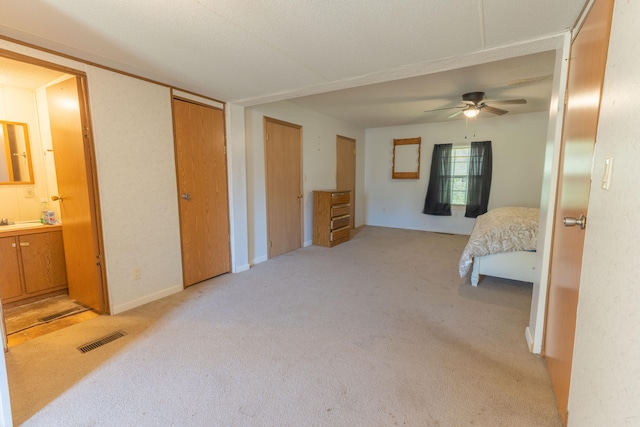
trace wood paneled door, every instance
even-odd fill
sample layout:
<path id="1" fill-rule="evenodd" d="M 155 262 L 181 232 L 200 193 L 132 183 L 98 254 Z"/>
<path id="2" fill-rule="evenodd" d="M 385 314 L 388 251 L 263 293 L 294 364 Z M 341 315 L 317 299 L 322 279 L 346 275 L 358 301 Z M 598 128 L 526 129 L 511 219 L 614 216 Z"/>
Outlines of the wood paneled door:
<path id="1" fill-rule="evenodd" d="M 567 411 L 581 269 L 585 234 L 589 230 L 576 226 L 565 226 L 563 218 L 579 218 L 581 214 L 587 216 L 592 169 L 592 162 L 598 122 L 601 90 L 604 78 L 613 5 L 613 0 L 596 0 L 573 43 L 571 49 L 564 121 L 552 251 L 544 346 L 543 350 L 561 417 L 566 426 L 569 415 Z"/>
<path id="2" fill-rule="evenodd" d="M 102 313 L 107 311 L 107 297 L 103 279 L 98 213 L 93 155 L 91 147 L 83 78 L 76 76 L 48 87 L 46 92 L 58 190 L 59 194 L 51 198 L 60 203 L 60 207 L 69 294 L 71 298 Z"/>
<path id="3" fill-rule="evenodd" d="M 224 111 L 220 109 L 177 98 L 173 98 L 173 105 L 176 163 L 178 190 L 184 287 L 189 286 L 207 279 L 229 272 L 231 264 L 230 249 L 230 237 Z"/>
<path id="4" fill-rule="evenodd" d="M 267 217 L 268 257 L 271 258 L 302 247 L 302 203 L 303 199 L 302 188 L 302 166 L 301 127 L 265 117 L 265 154 Z"/>
<path id="5" fill-rule="evenodd" d="M 337 136 L 336 149 L 336 187 L 339 191 L 343 191 L 347 190 L 351 191 L 350 212 L 350 227 L 355 228 L 355 205 L 356 167 L 356 140 L 342 136 Z"/>

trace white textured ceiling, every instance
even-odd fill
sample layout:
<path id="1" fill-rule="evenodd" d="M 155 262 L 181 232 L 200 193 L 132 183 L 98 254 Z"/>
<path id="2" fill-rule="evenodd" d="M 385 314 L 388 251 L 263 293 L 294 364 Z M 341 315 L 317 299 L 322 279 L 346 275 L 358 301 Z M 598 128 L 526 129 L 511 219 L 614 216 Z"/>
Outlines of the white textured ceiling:
<path id="1" fill-rule="evenodd" d="M 221 100 L 246 106 L 368 85 L 374 91 L 374 84 L 459 68 L 478 74 L 480 70 L 471 68 L 517 56 L 524 56 L 555 48 L 560 35 L 574 25 L 587 0 L 297 0 L 30 0 L 24 1 L 0 0 L 0 35 L 20 40 Z M 416 90 L 414 96 L 459 99 L 462 92 L 482 89 L 451 80 L 451 91 Z M 507 96 L 508 81 L 485 83 L 489 98 Z M 517 78 L 534 78 L 553 70 L 540 71 L 536 74 Z M 500 93 L 491 94 L 491 85 L 502 88 Z M 306 105 L 313 106 L 313 98 L 307 98 Z M 469 74 L 456 79 L 466 82 Z"/>

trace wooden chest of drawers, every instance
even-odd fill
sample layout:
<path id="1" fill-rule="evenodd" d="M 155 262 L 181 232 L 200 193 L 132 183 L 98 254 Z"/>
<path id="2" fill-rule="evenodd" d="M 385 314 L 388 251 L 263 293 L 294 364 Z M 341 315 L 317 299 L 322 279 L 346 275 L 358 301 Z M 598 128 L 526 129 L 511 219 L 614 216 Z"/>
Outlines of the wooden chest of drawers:
<path id="1" fill-rule="evenodd" d="M 323 190 L 314 191 L 313 220 L 313 244 L 321 246 L 331 247 L 349 240 L 351 228 L 350 223 L 350 215 L 351 191 Z"/>

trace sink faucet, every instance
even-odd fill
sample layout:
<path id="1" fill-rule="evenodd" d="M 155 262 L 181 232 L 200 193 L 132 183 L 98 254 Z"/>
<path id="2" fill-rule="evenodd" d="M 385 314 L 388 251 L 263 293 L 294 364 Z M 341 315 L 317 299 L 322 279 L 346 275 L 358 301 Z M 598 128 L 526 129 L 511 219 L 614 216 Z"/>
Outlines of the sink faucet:
<path id="1" fill-rule="evenodd" d="M 7 218 L 3 218 L 1 219 L 0 220 L 0 225 L 8 225 L 9 223 L 8 219 Z"/>

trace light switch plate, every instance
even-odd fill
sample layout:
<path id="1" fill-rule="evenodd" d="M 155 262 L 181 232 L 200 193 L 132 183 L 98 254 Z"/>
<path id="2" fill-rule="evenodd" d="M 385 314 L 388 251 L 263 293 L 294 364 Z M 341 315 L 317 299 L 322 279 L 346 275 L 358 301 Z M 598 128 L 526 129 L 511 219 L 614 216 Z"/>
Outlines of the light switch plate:
<path id="1" fill-rule="evenodd" d="M 604 169 L 602 179 L 602 188 L 606 190 L 609 190 L 610 186 L 611 178 L 613 163 L 613 157 L 609 157 L 604 159 Z"/>

